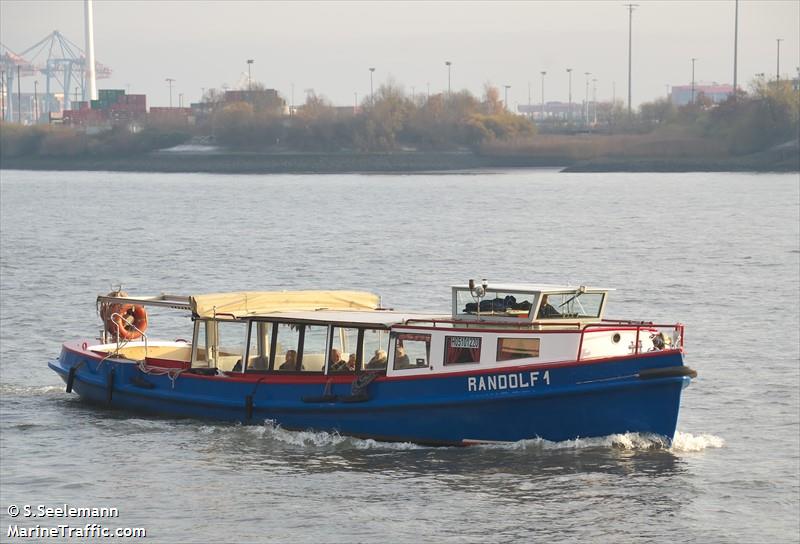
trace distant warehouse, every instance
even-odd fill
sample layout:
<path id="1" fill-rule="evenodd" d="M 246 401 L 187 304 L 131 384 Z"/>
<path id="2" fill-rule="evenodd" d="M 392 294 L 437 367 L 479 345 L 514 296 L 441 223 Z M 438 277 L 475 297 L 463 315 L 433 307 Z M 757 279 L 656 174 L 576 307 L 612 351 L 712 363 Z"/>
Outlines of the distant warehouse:
<path id="1" fill-rule="evenodd" d="M 724 102 L 733 94 L 733 86 L 726 84 L 704 84 L 686 85 L 671 86 L 671 101 L 673 105 L 678 106 L 686 105 L 692 102 L 693 96 L 695 102 L 700 101 L 701 97 L 708 101 L 715 104 Z"/>

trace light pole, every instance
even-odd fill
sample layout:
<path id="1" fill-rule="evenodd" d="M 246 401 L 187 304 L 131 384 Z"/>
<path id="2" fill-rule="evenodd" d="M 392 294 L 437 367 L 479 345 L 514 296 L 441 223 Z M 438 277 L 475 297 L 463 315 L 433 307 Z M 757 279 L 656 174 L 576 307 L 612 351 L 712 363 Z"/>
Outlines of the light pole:
<path id="1" fill-rule="evenodd" d="M 169 106 L 171 109 L 172 105 L 172 85 L 175 80 L 176 79 L 170 78 L 166 78 L 165 81 L 167 81 L 169 85 Z"/>
<path id="2" fill-rule="evenodd" d="M 593 125 L 597 125 L 597 108 L 596 89 L 596 85 L 597 79 L 593 77 L 592 81 L 593 85 L 592 87 L 593 95 L 592 105 L 593 103 Z"/>
<path id="3" fill-rule="evenodd" d="M 571 77 L 572 72 L 572 68 L 567 68 L 566 70 L 568 74 L 569 83 L 568 88 L 569 103 L 568 116 L 568 121 L 571 125 L 572 121 L 572 75 Z"/>
<path id="4" fill-rule="evenodd" d="M 182 108 L 183 108 L 183 93 L 179 93 L 179 107 Z"/>
<path id="5" fill-rule="evenodd" d="M 588 125 L 589 108 L 588 103 L 589 79 L 590 73 L 585 71 L 585 87 L 584 114 L 584 122 L 587 127 Z"/>
<path id="6" fill-rule="evenodd" d="M 448 79 L 448 98 L 450 98 L 451 94 L 451 70 L 452 62 L 450 61 L 445 61 L 446 67 L 447 65 Z"/>
<path id="7" fill-rule="evenodd" d="M 251 80 L 251 67 L 254 62 L 254 59 L 247 59 L 248 75 L 248 91 L 252 91 Z"/>
<path id="8" fill-rule="evenodd" d="M 508 89 L 512 86 L 508 85 L 504 85 L 504 107 L 506 111 L 510 111 L 508 109 Z"/>
<path id="9" fill-rule="evenodd" d="M 695 101 L 695 64 L 696 60 L 699 60 L 697 58 L 693 58 L 691 59 L 692 65 L 692 70 L 691 93 L 691 104 L 694 105 Z"/>
<path id="10" fill-rule="evenodd" d="M 374 106 L 374 97 L 373 80 L 373 76 L 375 69 L 375 67 L 371 67 L 369 68 L 370 74 L 370 97 L 371 105 Z"/>
<path id="11" fill-rule="evenodd" d="M 38 81 L 34 80 L 34 124 L 38 124 L 39 118 L 38 95 Z"/>
<path id="12" fill-rule="evenodd" d="M 629 25 L 628 70 L 628 113 L 630 118 L 632 111 L 631 100 L 632 92 L 632 22 L 632 13 L 635 7 L 638 7 L 638 4 L 625 4 L 629 11 Z"/>
<path id="13" fill-rule="evenodd" d="M 776 77 L 776 81 L 779 82 L 780 80 L 780 42 L 784 40 L 782 38 L 778 38 L 776 39 L 777 47 L 777 54 Z"/>
<path id="14" fill-rule="evenodd" d="M 733 98 L 735 102 L 737 93 L 737 69 L 738 39 L 738 0 L 735 0 L 735 16 L 734 39 L 734 54 L 733 87 Z"/>
<path id="15" fill-rule="evenodd" d="M 540 71 L 541 77 L 541 118 L 543 123 L 545 116 L 545 108 L 544 85 L 544 79 L 547 71 Z"/>

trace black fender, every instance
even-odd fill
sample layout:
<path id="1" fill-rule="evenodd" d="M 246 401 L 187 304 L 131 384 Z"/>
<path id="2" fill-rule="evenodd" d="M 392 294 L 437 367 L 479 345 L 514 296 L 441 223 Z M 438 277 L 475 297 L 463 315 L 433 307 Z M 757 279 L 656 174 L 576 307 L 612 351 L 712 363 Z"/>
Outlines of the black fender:
<path id="1" fill-rule="evenodd" d="M 697 378 L 697 372 L 692 368 L 685 366 L 673 366 L 671 367 L 665 367 L 648 369 L 642 370 L 638 373 L 638 377 L 643 380 L 673 377 L 682 377 L 687 376 L 691 378 Z"/>

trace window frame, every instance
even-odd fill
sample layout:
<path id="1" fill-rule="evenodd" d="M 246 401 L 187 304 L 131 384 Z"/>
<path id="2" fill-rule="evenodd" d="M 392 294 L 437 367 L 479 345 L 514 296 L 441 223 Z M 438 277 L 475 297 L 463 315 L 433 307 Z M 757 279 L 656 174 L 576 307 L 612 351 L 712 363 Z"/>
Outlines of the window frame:
<path id="1" fill-rule="evenodd" d="M 390 341 L 391 357 L 392 363 L 391 367 L 393 371 L 400 371 L 426 369 L 431 369 L 431 359 L 430 355 L 432 340 L 432 335 L 429 333 L 403 332 L 399 331 L 392 331 L 390 334 Z M 426 344 L 426 365 L 422 366 L 419 366 L 415 364 L 408 367 L 398 368 L 396 356 L 398 336 L 402 335 L 427 337 Z M 421 342 L 424 340 L 412 339 L 411 341 L 417 341 Z M 387 370 L 389 365 L 387 363 Z"/>
<path id="2" fill-rule="evenodd" d="M 510 336 L 504 337 L 498 336 L 496 340 L 496 354 L 495 360 L 498 362 L 517 361 L 515 360 L 540 358 L 541 352 L 541 338 L 537 337 L 518 337 Z M 520 357 L 500 358 L 503 340 L 524 341 L 535 341 L 536 345 L 536 355 Z"/>
<path id="3" fill-rule="evenodd" d="M 449 335 L 445 334 L 443 344 L 443 366 L 472 364 L 480 364 L 481 358 L 483 354 L 483 337 L 479 336 L 455 335 Z M 450 348 L 449 341 L 452 338 L 463 338 L 478 339 L 478 348 L 477 346 L 478 353 L 477 360 L 467 361 L 457 361 L 449 362 L 448 353 Z M 454 348 L 459 350 L 466 349 L 470 350 L 475 348 Z"/>

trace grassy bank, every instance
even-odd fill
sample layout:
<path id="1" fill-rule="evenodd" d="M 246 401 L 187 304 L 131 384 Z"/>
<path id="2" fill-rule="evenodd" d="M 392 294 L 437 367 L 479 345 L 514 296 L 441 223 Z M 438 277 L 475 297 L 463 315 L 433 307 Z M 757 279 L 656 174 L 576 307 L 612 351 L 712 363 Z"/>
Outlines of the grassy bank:
<path id="1" fill-rule="evenodd" d="M 800 171 L 800 155 L 763 153 L 739 157 L 649 156 L 575 158 L 556 154 L 513 154 L 428 152 L 376 153 L 340 153 L 223 153 L 203 154 L 157 153 L 124 157 L 94 156 L 60 157 L 8 157 L 0 160 L 0 169 L 140 172 L 194 172 L 228 174 L 259 174 L 286 173 L 309 174 L 344 173 L 402 173 L 459 171 L 498 168 L 533 168 L 540 167 L 563 168 L 568 172 L 677 172 L 700 171 L 742 171 L 785 172 Z"/>

